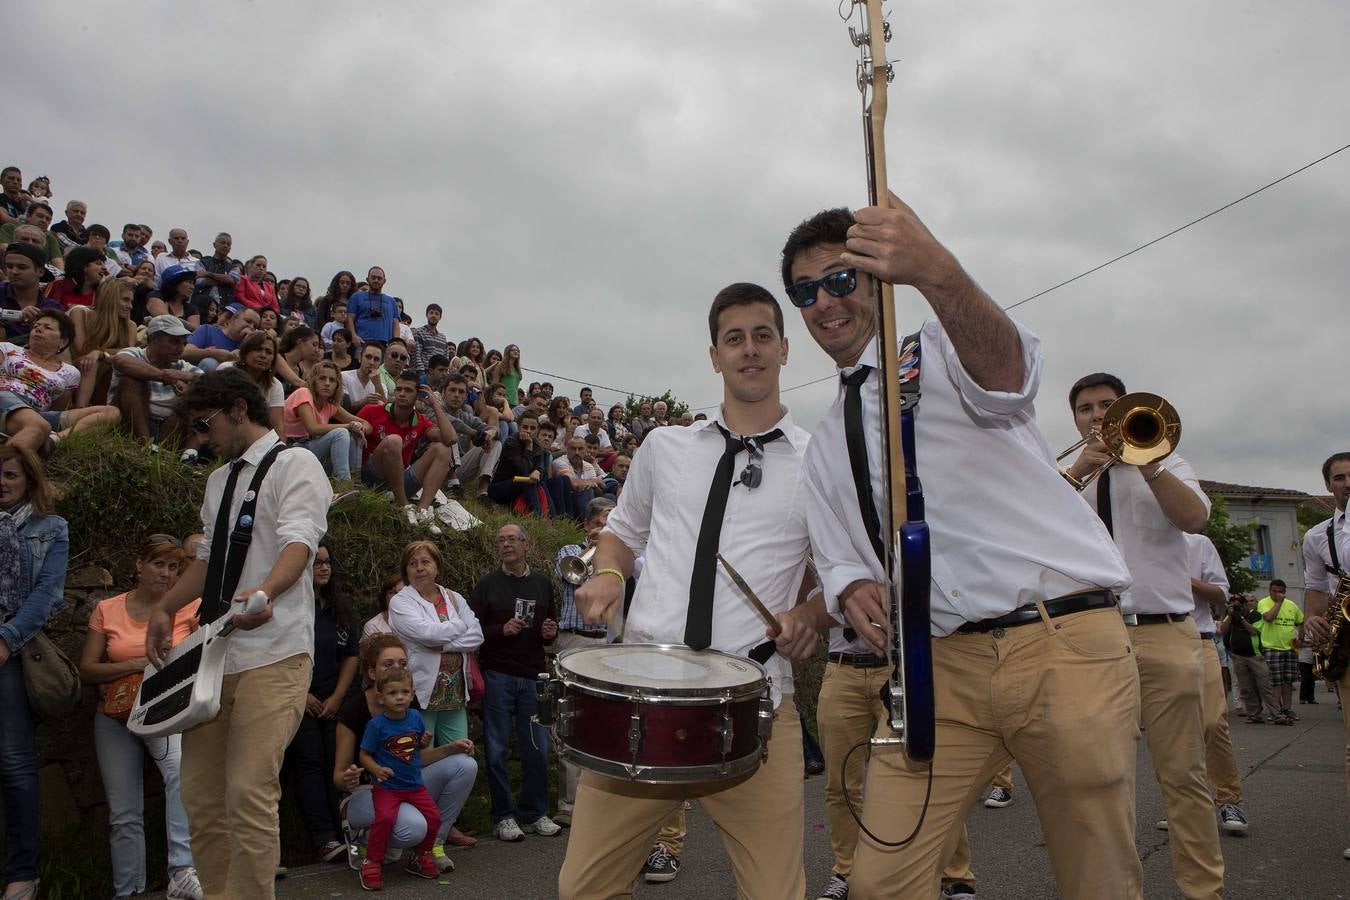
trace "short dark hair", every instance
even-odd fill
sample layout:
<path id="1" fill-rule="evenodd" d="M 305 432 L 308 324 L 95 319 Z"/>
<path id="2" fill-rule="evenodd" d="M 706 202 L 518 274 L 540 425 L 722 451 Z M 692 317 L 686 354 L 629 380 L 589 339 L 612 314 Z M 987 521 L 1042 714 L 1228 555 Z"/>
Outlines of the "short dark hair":
<path id="1" fill-rule="evenodd" d="M 240 367 L 219 368 L 204 374 L 193 381 L 177 402 L 177 409 L 186 419 L 191 413 L 206 410 L 225 410 L 233 407 L 238 400 L 245 400 L 247 419 L 258 425 L 270 427 L 267 404 L 259 387 Z"/>
<path id="2" fill-rule="evenodd" d="M 1071 410 L 1075 408 L 1078 395 L 1084 390 L 1101 386 L 1110 387 L 1118 397 L 1125 395 L 1127 391 L 1122 380 L 1116 376 L 1108 373 L 1100 372 L 1084 376 L 1074 383 L 1069 392 L 1069 403 Z"/>
<path id="3" fill-rule="evenodd" d="M 1287 590 L 1287 585 L 1284 580 L 1278 578 L 1274 579 L 1271 579 L 1269 583 L 1269 587 L 1273 588 L 1278 586 L 1279 588 Z"/>
<path id="4" fill-rule="evenodd" d="M 445 355 L 435 354 L 428 359 L 427 364 L 428 369 L 444 366 L 449 366 L 450 360 Z"/>
<path id="5" fill-rule="evenodd" d="M 756 284 L 742 282 L 729 285 L 718 292 L 711 305 L 708 318 L 711 344 L 717 345 L 720 315 L 726 310 L 730 308 L 755 304 L 764 304 L 772 307 L 774 320 L 780 339 L 785 331 L 782 309 L 778 302 L 768 290 Z"/>
<path id="6" fill-rule="evenodd" d="M 394 381 L 399 382 L 410 381 L 420 386 L 420 379 L 417 373 L 410 368 L 400 373 Z"/>
<path id="7" fill-rule="evenodd" d="M 84 268 L 92 262 L 101 262 L 106 260 L 106 256 L 97 249 L 85 246 L 79 246 L 72 249 L 64 258 L 64 273 L 76 286 L 80 291 L 84 291 Z"/>
<path id="8" fill-rule="evenodd" d="M 35 200 L 28 204 L 25 214 L 30 215 L 38 209 L 44 209 L 50 214 L 54 215 L 51 206 L 43 200 Z"/>
<path id="9" fill-rule="evenodd" d="M 589 392 L 593 394 L 594 393 L 592 388 L 588 386 L 585 386 L 581 388 L 579 393 L 582 394 Z"/>
<path id="10" fill-rule="evenodd" d="M 21 170 L 16 166 L 11 165 L 6 167 L 2 170 L 0 170 L 0 177 L 4 176 L 11 172 L 17 173 L 21 175 Z"/>
<path id="11" fill-rule="evenodd" d="M 539 419 L 538 415 L 529 410 L 525 410 L 517 418 L 517 423 L 529 420 L 533 420 L 537 423 Z M 556 427 L 555 432 L 556 434 Z"/>
<path id="12" fill-rule="evenodd" d="M 1350 451 L 1342 451 L 1334 453 L 1326 459 L 1322 466 L 1322 472 L 1324 484 L 1329 484 L 1330 472 L 1332 465 L 1338 462 L 1350 462 Z"/>
<path id="13" fill-rule="evenodd" d="M 75 331 L 73 323 L 69 316 L 64 312 L 56 309 L 44 309 L 34 318 L 34 324 L 45 318 L 50 318 L 56 322 L 61 336 L 65 344 L 61 349 L 65 350 L 75 341 Z"/>
<path id="14" fill-rule="evenodd" d="M 443 312 L 442 308 L 439 304 L 432 302 L 434 303 L 429 303 L 426 307 L 427 312 L 434 310 L 438 312 Z"/>
<path id="15" fill-rule="evenodd" d="M 455 372 L 447 376 L 447 386 L 450 384 L 454 384 L 465 385 L 467 388 L 468 381 L 462 374 Z"/>
<path id="16" fill-rule="evenodd" d="M 586 434 L 583 439 L 585 444 L 589 445 L 593 445 L 597 447 L 601 444 L 598 435 L 594 434 Z"/>
<path id="17" fill-rule="evenodd" d="M 389 345 L 396 342 L 403 346 L 405 350 L 410 350 L 405 339 L 401 337 L 396 336 L 391 338 L 383 344 L 383 349 L 387 350 Z"/>
<path id="18" fill-rule="evenodd" d="M 135 223 L 126 223 L 121 230 L 124 235 L 129 229 L 141 230 L 141 226 Z"/>
<path id="19" fill-rule="evenodd" d="M 847 239 L 847 231 L 856 221 L 851 210 L 845 207 L 822 210 L 798 224 L 790 233 L 781 252 L 781 275 L 785 288 L 793 283 L 791 269 L 796 257 L 802 252 L 824 244 L 844 244 Z"/>

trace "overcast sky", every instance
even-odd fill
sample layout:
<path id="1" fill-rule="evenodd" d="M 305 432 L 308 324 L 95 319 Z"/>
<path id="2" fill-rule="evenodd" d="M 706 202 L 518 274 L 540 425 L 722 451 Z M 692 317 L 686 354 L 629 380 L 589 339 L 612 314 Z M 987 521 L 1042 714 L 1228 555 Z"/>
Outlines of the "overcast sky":
<path id="1" fill-rule="evenodd" d="M 306 275 L 319 293 L 335 271 L 380 264 L 416 319 L 431 300 L 446 307 L 450 337 L 480 336 L 490 348 L 520 343 L 524 366 L 640 393 L 674 392 L 697 407 L 717 402 L 722 389 L 707 360 L 706 308 L 716 291 L 732 281 L 757 281 L 780 293 L 776 256 L 790 227 L 822 207 L 866 202 L 853 48 L 832 0 L 513 3 L 226 3 L 186 4 L 18 4 L 7 17 L 10 68 L 30 87 L 10 96 L 5 161 L 51 177 L 56 201 L 87 200 L 91 222 L 147 221 L 160 239 L 180 225 L 204 253 L 217 230 L 232 231 L 236 257 L 265 251 L 279 276 Z M 1350 142 L 1350 5 L 1335 1 L 1142 0 L 1138 2 L 890 2 L 896 72 L 887 134 L 892 184 L 1000 304 L 1008 305 L 1142 243 Z M 1320 460 L 1348 444 L 1343 403 L 1346 286 L 1350 283 L 1350 150 L 1215 218 L 1013 313 L 1043 339 L 1047 362 L 1038 408 L 1042 426 L 1057 447 L 1074 439 L 1065 392 L 1078 375 L 1103 368 L 1174 401 L 1185 421 L 1181 451 L 1204 478 L 1320 492 Z M 787 387 L 833 371 L 789 306 Z M 832 381 L 784 394 L 799 424 L 811 428 L 835 396 Z M 914 291 L 899 294 L 901 329 L 914 330 L 928 308 Z M 552 379 L 571 397 L 580 386 Z"/>

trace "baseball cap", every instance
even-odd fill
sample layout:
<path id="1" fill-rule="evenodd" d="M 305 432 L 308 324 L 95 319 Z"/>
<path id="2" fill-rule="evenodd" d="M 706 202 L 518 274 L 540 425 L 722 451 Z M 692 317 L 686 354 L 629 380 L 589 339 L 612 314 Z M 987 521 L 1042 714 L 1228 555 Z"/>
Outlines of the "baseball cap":
<path id="1" fill-rule="evenodd" d="M 170 314 L 163 314 L 151 318 L 146 329 L 147 335 L 166 334 L 173 336 L 189 336 L 191 332 L 178 317 Z"/>

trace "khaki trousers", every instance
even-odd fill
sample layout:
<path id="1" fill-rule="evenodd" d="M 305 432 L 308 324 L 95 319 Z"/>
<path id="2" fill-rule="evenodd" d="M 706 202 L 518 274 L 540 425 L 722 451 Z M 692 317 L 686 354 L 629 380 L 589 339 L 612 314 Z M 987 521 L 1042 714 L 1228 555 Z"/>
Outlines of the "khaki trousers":
<path id="1" fill-rule="evenodd" d="M 585 772 L 581 778 L 565 861 L 559 876 L 560 900 L 602 900 L 631 897 L 635 880 L 652 847 L 659 829 L 687 798 L 697 798 L 718 827 L 737 880 L 737 897 L 758 900 L 802 900 L 806 889 L 803 856 L 803 758 L 799 718 L 791 695 L 785 695 L 777 707 L 766 760 L 753 774 L 734 781 L 687 785 L 653 785 L 632 783 Z"/>
<path id="2" fill-rule="evenodd" d="M 577 786 L 582 772 L 581 768 L 563 758 L 562 753 L 563 746 L 561 741 L 554 741 L 554 750 L 558 755 L 560 767 L 560 777 L 557 807 L 559 813 L 569 813 L 574 809 Z M 583 647 L 599 646 L 608 643 L 604 637 L 590 638 L 570 632 L 559 631 L 552 647 L 552 653 L 556 655 L 571 649 Z"/>
<path id="3" fill-rule="evenodd" d="M 1212 640 L 1203 637 L 1201 650 L 1204 670 L 1204 691 L 1203 696 L 1205 756 L 1208 781 L 1214 792 L 1216 805 L 1233 804 L 1241 805 L 1242 800 L 1242 785 L 1229 728 L 1228 697 L 1223 684 L 1222 671 L 1217 649 Z"/>
<path id="4" fill-rule="evenodd" d="M 1138 736 L 1139 690 L 1131 646 L 1118 611 L 1107 609 L 1083 612 L 984 634 L 955 634 L 933 640 L 937 736 L 929 807 L 915 839 L 903 848 L 883 848 L 864 836 L 857 845 L 849 893 L 857 900 L 928 898 L 938 896 L 941 863 L 955 854 L 965 817 L 991 779 L 1016 758 L 1036 803 L 1060 896 L 1074 900 L 1142 897 L 1141 866 L 1135 847 L 1135 761 Z M 929 780 L 929 766 L 910 763 L 900 748 L 879 748 L 874 750 L 865 779 L 864 823 L 884 841 L 906 837 L 918 820 Z M 890 731 L 883 722 L 877 734 Z"/>
<path id="5" fill-rule="evenodd" d="M 1338 690 L 1346 732 L 1346 764 L 1347 786 L 1347 796 L 1350 797 L 1350 667 L 1338 682 Z"/>
<path id="6" fill-rule="evenodd" d="M 312 670 L 311 658 L 303 654 L 224 678 L 220 714 L 213 720 L 182 735 L 181 795 L 188 817 L 194 862 L 207 900 L 263 900 L 274 897 L 274 878 L 280 855 L 278 806 L 281 794 L 279 775 L 286 747 L 295 735 L 302 718 Z"/>
<path id="7" fill-rule="evenodd" d="M 682 854 L 686 830 L 685 814 L 682 803 L 663 823 L 656 837 L 656 843 L 662 843 L 671 854 L 678 857 Z"/>
<path id="8" fill-rule="evenodd" d="M 1223 897 L 1223 862 L 1215 813 L 1206 777 L 1203 642 L 1190 616 L 1183 621 L 1134 626 L 1128 628 L 1137 663 L 1143 726 L 1155 773 L 1166 804 L 1174 881 L 1187 899 Z"/>
<path id="9" fill-rule="evenodd" d="M 889 678 L 889 667 L 856 667 L 830 662 L 825 667 L 817 709 L 817 723 L 827 776 L 825 793 L 831 844 L 834 858 L 833 872 L 846 877 L 851 874 L 859 830 L 845 800 L 846 794 L 857 810 L 862 810 L 862 783 L 869 751 L 862 747 L 849 756 L 847 773 L 842 770 L 845 755 L 859 741 L 870 738 L 888 713 L 879 693 Z M 971 853 L 965 829 L 943 873 L 943 885 L 961 881 L 973 884 L 975 877 L 970 869 Z"/>
<path id="10" fill-rule="evenodd" d="M 991 781 L 991 787 L 999 787 L 1009 791 L 1013 790 L 1012 765 L 1010 764 L 993 777 Z"/>

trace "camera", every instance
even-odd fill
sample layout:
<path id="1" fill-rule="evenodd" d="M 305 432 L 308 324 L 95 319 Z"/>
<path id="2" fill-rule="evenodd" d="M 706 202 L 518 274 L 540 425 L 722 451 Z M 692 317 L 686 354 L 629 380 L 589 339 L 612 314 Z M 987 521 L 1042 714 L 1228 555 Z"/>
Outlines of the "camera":
<path id="1" fill-rule="evenodd" d="M 0 309 L 0 322 L 20 322 L 23 318 L 23 310 L 17 310 Z"/>
<path id="2" fill-rule="evenodd" d="M 536 601 L 532 599 L 515 598 L 515 616 L 524 622 L 525 627 L 532 627 L 536 608 Z"/>

